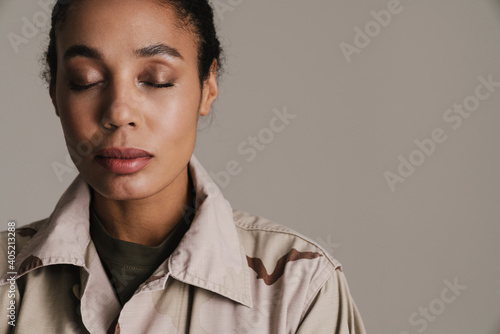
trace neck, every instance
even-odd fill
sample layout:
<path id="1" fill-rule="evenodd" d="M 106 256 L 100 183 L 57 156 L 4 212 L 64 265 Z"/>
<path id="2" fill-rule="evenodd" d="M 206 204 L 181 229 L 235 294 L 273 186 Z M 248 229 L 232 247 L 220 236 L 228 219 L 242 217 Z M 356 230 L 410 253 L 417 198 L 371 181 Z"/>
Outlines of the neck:
<path id="1" fill-rule="evenodd" d="M 188 165 L 184 171 L 167 187 L 158 193 L 147 198 L 136 200 L 117 201 L 105 198 L 96 191 L 92 191 L 93 195 L 91 204 L 93 208 L 107 232 L 115 238 L 122 240 L 149 246 L 156 246 L 160 244 L 183 218 L 194 211 L 194 194 L 192 181 L 189 176 Z"/>

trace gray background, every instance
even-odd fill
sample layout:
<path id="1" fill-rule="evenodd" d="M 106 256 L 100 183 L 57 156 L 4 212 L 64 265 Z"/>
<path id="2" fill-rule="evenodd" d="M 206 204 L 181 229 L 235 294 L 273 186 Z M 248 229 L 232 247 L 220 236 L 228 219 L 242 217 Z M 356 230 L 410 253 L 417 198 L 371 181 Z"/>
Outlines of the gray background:
<path id="1" fill-rule="evenodd" d="M 370 12 L 385 9 L 390 1 L 218 0 L 232 9 L 225 12 L 218 11 L 217 24 L 226 50 L 227 70 L 222 80 L 213 123 L 202 122 L 195 154 L 209 172 L 223 171 L 229 160 L 237 160 L 244 169 L 221 188 L 234 207 L 273 219 L 302 233 L 317 241 L 342 262 L 353 294 L 369 332 L 383 334 L 500 333 L 499 199 L 500 185 L 500 87 L 455 130 L 443 118 L 445 111 L 474 93 L 480 76 L 492 75 L 494 81 L 500 82 L 500 2 L 489 0 L 401 0 L 401 12 L 348 62 L 341 51 L 340 42 L 354 44 L 355 27 L 361 28 L 374 19 Z M 43 9 L 36 0 L 1 0 L 0 5 L 0 98 L 1 102 L 0 125 L 1 168 L 0 221 L 4 229 L 9 219 L 15 219 L 21 225 L 48 216 L 62 193 L 76 175 L 75 168 L 58 177 L 53 168 L 54 163 L 67 164 L 64 139 L 46 89 L 38 77 L 40 52 L 46 43 L 48 25 L 40 21 L 41 31 L 15 52 L 7 37 L 10 32 L 22 35 L 23 19 L 43 18 Z M 441 128 L 447 137 L 403 183 L 397 183 L 393 192 L 383 176 L 386 171 L 397 173 L 400 155 L 407 159 L 418 148 L 414 141 L 428 139 L 435 128 Z M 268 126 L 275 108 L 297 116 L 249 163 L 236 147 Z M 441 291 L 455 281 L 466 288 L 449 304 L 441 300 Z M 431 306 L 428 319 L 418 313 Z"/>

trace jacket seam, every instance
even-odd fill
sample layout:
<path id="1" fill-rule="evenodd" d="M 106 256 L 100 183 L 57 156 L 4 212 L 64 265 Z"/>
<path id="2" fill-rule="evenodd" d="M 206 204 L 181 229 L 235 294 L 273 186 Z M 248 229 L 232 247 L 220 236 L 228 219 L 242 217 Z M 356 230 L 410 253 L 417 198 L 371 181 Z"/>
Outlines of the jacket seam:
<path id="1" fill-rule="evenodd" d="M 269 232 L 289 235 L 297 238 L 316 248 L 321 251 L 323 256 L 328 259 L 329 262 L 333 265 L 334 269 L 340 268 L 341 264 L 337 262 L 332 261 L 331 256 L 319 245 L 298 233 L 285 228 L 281 230 L 271 227 L 268 228 L 264 227 L 254 227 L 244 226 L 236 224 L 237 227 L 242 229 L 246 231 L 254 231 Z M 242 223 L 239 219 L 237 222 Z"/>
<path id="2" fill-rule="evenodd" d="M 315 298 L 318 296 L 321 290 L 329 279 L 331 278 L 336 269 L 334 269 L 336 268 L 332 269 L 326 274 L 324 279 L 320 280 L 320 282 L 318 282 L 316 287 L 311 286 L 311 292 L 306 301 L 304 304 L 304 308 L 302 312 L 299 321 L 299 325 L 304 320 L 305 314 L 306 314 Z M 324 275 L 324 272 L 328 270 L 328 266 L 320 273 L 320 277 Z"/>
<path id="3" fill-rule="evenodd" d="M 182 275 L 185 277 L 192 278 L 196 279 L 204 283 L 205 287 L 200 286 L 197 284 L 196 286 L 202 289 L 216 293 L 221 296 L 243 304 L 248 303 L 245 297 L 238 293 L 226 287 L 191 274 L 186 271 L 181 271 L 175 276 Z M 192 284 L 178 278 L 175 278 L 186 284 L 192 285 Z M 231 297 L 226 296 L 220 293 L 230 293 Z M 209 286 L 213 286 L 213 289 L 209 288 Z"/>

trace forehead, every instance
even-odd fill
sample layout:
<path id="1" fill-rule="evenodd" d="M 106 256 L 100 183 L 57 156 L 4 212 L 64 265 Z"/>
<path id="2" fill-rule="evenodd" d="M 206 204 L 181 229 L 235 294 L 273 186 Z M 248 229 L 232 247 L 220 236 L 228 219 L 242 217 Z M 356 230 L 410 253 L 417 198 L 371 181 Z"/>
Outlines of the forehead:
<path id="1" fill-rule="evenodd" d="M 197 59 L 197 35 L 192 31 L 192 27 L 179 18 L 175 10 L 169 5 L 162 4 L 157 0 L 78 0 L 73 1 L 58 29 L 57 36 L 57 45 L 59 54 L 72 45 L 88 45 L 103 50 L 104 54 L 121 54 L 125 56 L 134 50 L 148 45 L 165 44 L 173 47 L 180 51 L 181 55 L 187 61 Z"/>

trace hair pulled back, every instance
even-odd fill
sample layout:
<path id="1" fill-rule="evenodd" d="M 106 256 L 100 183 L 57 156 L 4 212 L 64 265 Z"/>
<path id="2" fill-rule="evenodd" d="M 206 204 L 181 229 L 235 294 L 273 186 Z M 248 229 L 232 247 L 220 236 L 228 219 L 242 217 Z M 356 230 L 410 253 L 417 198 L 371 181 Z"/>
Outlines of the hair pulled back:
<path id="1" fill-rule="evenodd" d="M 185 25 L 183 28 L 191 31 L 197 36 L 198 44 L 198 74 L 201 87 L 205 80 L 209 77 L 212 63 L 214 59 L 217 60 L 216 74 L 218 78 L 222 71 L 223 51 L 215 29 L 213 10 L 208 1 L 209 0 L 155 0 L 160 4 L 164 5 L 174 10 L 181 22 Z M 44 56 L 45 69 L 43 75 L 51 90 L 55 88 L 55 84 L 57 75 L 57 56 L 56 43 L 57 31 L 65 20 L 68 9 L 71 5 L 77 1 L 86 1 L 84 0 L 58 0 L 53 9 L 51 19 L 51 29 L 49 35 L 49 44 Z"/>

